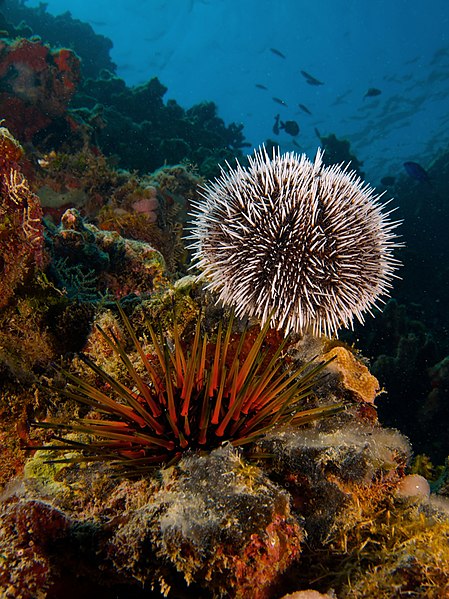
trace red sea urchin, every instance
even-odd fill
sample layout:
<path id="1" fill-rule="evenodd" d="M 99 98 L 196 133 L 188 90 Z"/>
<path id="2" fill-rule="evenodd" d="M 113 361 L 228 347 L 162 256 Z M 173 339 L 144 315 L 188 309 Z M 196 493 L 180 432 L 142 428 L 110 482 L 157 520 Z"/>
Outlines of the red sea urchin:
<path id="1" fill-rule="evenodd" d="M 202 189 L 202 199 L 196 202 L 191 240 L 196 266 L 203 270 L 199 278 L 209 280 L 208 287 L 219 292 L 219 300 L 234 306 L 237 316 L 256 316 L 264 322 L 271 316 L 274 326 L 285 331 L 303 332 L 309 328 L 316 334 L 334 334 L 340 326 L 352 326 L 354 315 L 362 323 L 364 312 L 369 311 L 387 294 L 399 263 L 392 255 L 393 249 L 400 246 L 394 231 L 399 223 L 389 220 L 390 212 L 385 213 L 379 196 L 354 173 L 337 165 L 326 167 L 322 161 L 322 153 L 319 149 L 313 164 L 305 155 L 273 153 L 272 160 L 263 147 L 249 158 L 249 168 L 244 168 L 239 164 Z"/>
<path id="2" fill-rule="evenodd" d="M 117 306 L 133 347 L 134 359 L 127 354 L 123 343 L 111 332 L 107 333 L 98 327 L 103 340 L 124 365 L 128 380 L 117 380 L 86 356 L 80 357 L 96 375 L 95 386 L 77 375 L 62 371 L 68 382 L 62 392 L 69 398 L 93 408 L 94 413 L 67 423 L 47 422 L 33 423 L 37 427 L 73 434 L 87 434 L 90 438 L 86 442 L 67 437 L 53 436 L 60 444 L 29 448 L 56 451 L 79 450 L 80 456 L 50 460 L 68 462 L 106 460 L 129 474 L 138 475 L 155 466 L 175 461 L 188 449 L 211 449 L 226 441 L 235 446 L 251 443 L 273 427 L 293 423 L 299 425 L 339 412 L 343 406 L 334 404 L 312 408 L 305 406 L 303 400 L 312 394 L 318 375 L 329 362 L 314 362 L 299 366 L 285 361 L 282 355 L 286 340 L 276 342 L 273 347 L 267 343 L 269 320 L 255 337 L 246 333 L 232 334 L 233 316 L 226 325 L 220 322 L 214 343 L 209 342 L 207 335 L 201 335 L 201 317 L 197 322 L 195 333 L 187 348 L 181 340 L 175 322 L 172 342 L 161 339 L 149 324 L 153 350 L 149 355 L 144 350 L 122 308 Z"/>

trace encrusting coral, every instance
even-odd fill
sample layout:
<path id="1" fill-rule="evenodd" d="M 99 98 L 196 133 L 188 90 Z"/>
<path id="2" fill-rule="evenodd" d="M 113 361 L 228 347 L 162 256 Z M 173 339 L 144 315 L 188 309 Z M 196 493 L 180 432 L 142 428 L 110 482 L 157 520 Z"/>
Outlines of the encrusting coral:
<path id="1" fill-rule="evenodd" d="M 141 241 L 124 238 L 114 231 L 103 231 L 84 220 L 76 209 L 68 209 L 62 214 L 60 226 L 48 228 L 47 237 L 53 259 L 49 274 L 58 286 L 74 298 L 81 297 L 87 289 L 91 295 L 99 297 L 108 294 L 118 298 L 132 294 L 140 295 L 147 294 L 167 284 L 165 276 L 165 263 L 162 255 L 149 244 Z"/>
<path id="2" fill-rule="evenodd" d="M 103 461 L 89 465 L 69 462 L 48 464 L 47 452 L 37 451 L 29 461 L 19 490 L 13 488 L 1 505 L 0 549 L 5 559 L 0 562 L 0 580 L 5 589 L 13 583 L 24 599 L 31 599 L 40 584 L 45 597 L 55 597 L 55 588 L 81 588 L 85 580 L 95 575 L 104 589 L 125 584 L 127 589 L 151 588 L 171 597 L 226 597 L 261 599 L 277 597 L 289 590 L 312 588 L 324 592 L 333 589 L 339 599 L 376 597 L 390 599 L 391 589 L 420 591 L 423 596 L 437 599 L 447 583 L 449 517 L 447 502 L 436 497 L 403 495 L 404 470 L 411 451 L 407 440 L 398 433 L 358 422 L 343 414 L 310 430 L 287 429 L 273 432 L 258 442 L 250 464 L 239 451 L 228 444 L 204 454 L 186 453 L 176 465 L 162 470 L 157 475 L 134 480 L 112 478 Z"/>
<path id="3" fill-rule="evenodd" d="M 173 277 L 186 268 L 187 254 L 182 238 L 190 202 L 198 196 L 197 185 L 203 181 L 192 168 L 185 165 L 166 166 L 151 174 L 140 175 L 115 170 L 104 156 L 93 150 L 85 141 L 83 147 L 75 153 L 59 152 L 36 153 L 35 159 L 39 166 L 33 179 L 47 221 L 57 225 L 67 209 L 77 209 L 89 223 L 93 221 L 100 230 L 120 233 L 121 237 L 149 244 L 163 255 L 168 273 Z"/>
<path id="4" fill-rule="evenodd" d="M 170 569 L 174 568 L 189 583 L 203 582 L 202 586 L 214 596 L 245 597 L 263 598 L 269 596 L 269 589 L 284 570 L 299 556 L 304 535 L 300 520 L 291 513 L 288 497 L 284 491 L 267 480 L 259 468 L 247 466 L 229 445 L 216 450 L 205 456 L 185 457 L 176 468 L 164 472 L 161 485 L 150 502 L 130 515 L 110 540 L 110 555 L 119 572 L 143 579 L 147 574 L 142 566 L 146 546 L 157 548 L 166 556 L 168 568 L 163 577 L 167 586 L 171 585 Z"/>
<path id="5" fill-rule="evenodd" d="M 47 128 L 54 122 L 60 120 L 59 126 L 68 128 L 67 106 L 75 91 L 79 81 L 79 58 L 69 49 L 52 50 L 39 40 L 31 40 L 18 38 L 10 42 L 4 39 L 0 40 L 0 80 L 2 84 L 0 94 L 0 111 L 9 129 L 22 141 L 30 142 L 37 133 Z"/>
<path id="6" fill-rule="evenodd" d="M 324 359 L 328 360 L 332 359 L 332 363 L 329 366 L 330 370 L 342 376 L 344 388 L 360 401 L 367 403 L 373 403 L 379 392 L 379 382 L 369 371 L 366 365 L 356 358 L 356 356 L 343 346 L 336 346 L 324 354 Z"/>
<path id="7" fill-rule="evenodd" d="M 131 593 L 140 588 L 161 590 L 163 595 L 173 596 L 267 598 L 273 585 L 292 562 L 300 555 L 304 534 L 300 518 L 292 512 L 287 492 L 269 480 L 260 468 L 246 464 L 236 450 L 228 445 L 204 455 L 186 455 L 175 467 L 164 469 L 159 480 L 149 478 L 133 481 L 112 479 L 100 464 L 80 468 L 71 466 L 44 467 L 42 454 L 38 452 L 28 465 L 26 481 L 20 491 L 0 505 L 0 547 L 3 557 L 0 561 L 0 584 L 9 599 L 15 591 L 24 599 L 35 598 L 39 590 L 42 596 L 55 596 L 58 588 L 79 589 L 85 579 L 100 580 L 106 589 L 115 583 L 126 584 Z"/>
<path id="8" fill-rule="evenodd" d="M 293 567 L 292 577 L 296 584 L 307 586 L 311 580 L 315 580 L 314 587 L 323 592 L 332 587 L 339 598 L 372 598 L 388 599 L 409 593 L 436 599 L 445 596 L 449 587 L 448 571 L 449 557 L 449 501 L 429 495 L 422 480 L 418 487 L 403 474 L 412 451 L 408 442 L 399 432 L 350 421 L 334 431 L 294 431 L 270 434 L 259 443 L 260 451 L 274 454 L 272 465 L 277 480 L 288 487 L 294 505 L 304 518 L 308 542 L 299 563 Z"/>
<path id="9" fill-rule="evenodd" d="M 20 161 L 23 155 L 23 151 L 20 145 L 12 136 L 6 128 L 0 127 L 0 134 L 0 308 L 5 307 L 15 292 L 18 286 L 23 285 L 33 273 L 35 268 L 43 268 L 45 261 L 43 230 L 41 219 L 42 212 L 38 197 L 31 190 L 27 181 L 20 168 Z"/>

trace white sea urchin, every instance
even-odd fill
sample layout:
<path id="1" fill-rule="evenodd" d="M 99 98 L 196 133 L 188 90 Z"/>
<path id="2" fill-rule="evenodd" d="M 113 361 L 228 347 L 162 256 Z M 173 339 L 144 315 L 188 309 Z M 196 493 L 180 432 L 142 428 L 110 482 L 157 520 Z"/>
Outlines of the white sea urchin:
<path id="1" fill-rule="evenodd" d="M 209 280 L 208 287 L 219 292 L 219 300 L 235 306 L 237 316 L 256 316 L 264 322 L 271 317 L 274 326 L 285 331 L 304 332 L 307 328 L 317 334 L 334 334 L 340 326 L 352 326 L 354 315 L 362 323 L 364 311 L 370 312 L 388 293 L 399 262 L 393 256 L 393 248 L 400 246 L 394 230 L 400 222 L 390 220 L 390 212 L 382 212 L 385 205 L 379 202 L 380 196 L 356 174 L 339 165 L 324 166 L 320 149 L 313 163 L 303 154 L 273 152 L 272 160 L 263 147 L 249 157 L 249 167 L 245 168 L 238 164 L 227 172 L 223 170 L 219 178 L 203 187 L 200 200 L 196 201 L 192 234 L 195 265 L 202 270 L 200 277 Z"/>

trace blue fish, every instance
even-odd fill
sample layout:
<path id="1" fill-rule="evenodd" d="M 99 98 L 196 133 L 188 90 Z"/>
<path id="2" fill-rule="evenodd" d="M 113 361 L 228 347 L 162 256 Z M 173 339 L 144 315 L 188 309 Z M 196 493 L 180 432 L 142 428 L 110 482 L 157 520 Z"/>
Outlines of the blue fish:
<path id="1" fill-rule="evenodd" d="M 365 95 L 364 94 L 364 98 L 370 97 L 374 97 L 379 95 L 382 93 L 380 89 L 374 88 L 369 88 Z"/>
<path id="2" fill-rule="evenodd" d="M 273 101 L 281 105 L 286 107 L 288 106 L 286 102 L 283 100 L 277 97 L 272 97 Z"/>
<path id="3" fill-rule="evenodd" d="M 319 86 L 324 84 L 323 82 L 317 79 L 308 73 L 302 70 L 300 71 L 303 76 L 308 84 L 316 86 Z"/>
<path id="4" fill-rule="evenodd" d="M 403 165 L 408 175 L 412 178 L 418 181 L 430 184 L 431 183 L 430 178 L 428 174 L 424 168 L 419 164 L 415 162 L 411 161 L 406 161 Z"/>
<path id="5" fill-rule="evenodd" d="M 282 52 L 275 48 L 270 48 L 270 51 L 274 54 L 284 59 L 287 57 L 282 53 Z"/>

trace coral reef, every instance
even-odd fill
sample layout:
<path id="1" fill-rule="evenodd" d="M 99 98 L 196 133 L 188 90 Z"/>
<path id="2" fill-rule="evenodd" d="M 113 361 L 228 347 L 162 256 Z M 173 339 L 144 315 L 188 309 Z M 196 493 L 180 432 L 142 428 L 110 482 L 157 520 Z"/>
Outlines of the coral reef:
<path id="1" fill-rule="evenodd" d="M 449 526 L 449 502 L 435 497 L 423 502 L 417 501 L 410 506 L 398 500 L 380 500 L 374 497 L 374 501 L 360 501 L 357 506 L 357 518 L 366 518 L 365 523 L 357 525 L 353 531 L 345 531 L 344 548 L 348 548 L 348 542 L 354 546 L 344 573 L 350 583 L 343 584 L 342 597 L 377 597 L 384 599 L 392 598 L 392 589 L 396 596 L 412 595 L 434 599 L 447 596 L 449 589 L 449 546 L 448 542 Z"/>
<path id="2" fill-rule="evenodd" d="M 50 223 L 59 224 L 62 216 L 67 209 L 75 208 L 87 219 L 104 231 L 116 231 L 122 237 L 148 243 L 162 253 L 170 276 L 186 271 L 187 253 L 182 239 L 184 227 L 191 202 L 198 197 L 197 185 L 203 180 L 186 165 L 167 166 L 144 176 L 117 170 L 111 166 L 105 157 L 87 146 L 71 154 L 62 151 L 36 154 L 39 166 L 33 174 L 33 185 L 40 200 L 43 212 L 49 224 L 48 231 L 52 230 Z"/>
<path id="3" fill-rule="evenodd" d="M 182 238 L 191 206 L 202 202 L 197 187 L 220 173 L 219 164 L 239 158 L 246 144 L 241 123 L 225 125 L 212 101 L 185 109 L 166 97 L 167 89 L 157 78 L 130 89 L 117 75 L 108 53 L 112 43 L 66 13 L 56 18 L 47 13 L 45 3 L 34 9 L 17 0 L 0 3 L 0 115 L 9 129 L 0 128 L 0 595 L 8 599 L 56 599 L 80 596 L 145 598 L 167 596 L 173 599 L 234 597 L 265 599 L 288 597 L 389 598 L 409 595 L 438 599 L 449 594 L 448 419 L 449 368 L 446 203 L 449 158 L 445 150 L 429 165 L 430 185 L 399 177 L 392 187 L 407 248 L 400 250 L 405 272 L 385 310 L 364 328 L 342 336 L 348 343 L 305 335 L 289 338 L 282 347 L 280 332 L 267 331 L 255 362 L 246 361 L 258 338 L 259 327 L 236 320 L 228 344 L 236 365 L 223 359 L 232 392 L 233 379 L 248 366 L 245 394 L 258 386 L 255 370 L 270 375 L 267 360 L 279 351 L 275 380 L 313 359 L 333 360 L 300 407 L 312 411 L 345 403 L 345 410 L 302 426 L 276 427 L 265 435 L 248 436 L 241 448 L 226 444 L 194 442 L 179 451 L 174 464 L 147 469 L 141 478 L 116 476 L 104 454 L 83 456 L 79 450 L 89 446 L 88 430 L 64 430 L 67 448 L 51 453 L 36 448 L 59 442 L 47 428 L 30 430 L 30 422 L 103 422 L 106 416 L 70 399 L 61 402 L 62 389 L 79 396 L 80 381 L 109 398 L 115 381 L 126 381 L 130 401 L 141 414 L 138 382 L 148 375 L 141 358 L 160 370 L 185 373 L 176 356 L 195 362 L 193 388 L 205 392 L 198 371 L 203 360 L 213 365 L 217 345 L 225 345 L 227 311 L 193 277 L 185 277 L 189 259 Z M 350 162 L 360 176 L 361 165 L 346 142 L 333 135 L 320 136 L 326 165 Z M 379 221 L 384 244 L 396 245 L 390 221 Z M 212 416 L 199 411 L 191 419 L 197 430 Z M 116 297 L 129 317 L 129 329 L 116 314 Z M 415 451 L 428 453 L 411 459 L 411 447 L 403 432 L 410 436 Z M 175 414 L 186 436 L 182 406 Z M 355 339 L 369 361 L 348 344 Z M 231 416 L 226 426 L 245 425 Z M 390 261 L 385 284 L 396 264 Z M 228 401 L 223 419 L 234 409 Z M 281 421 L 293 415 L 284 409 Z M 139 345 L 129 341 L 134 331 Z M 109 454 L 118 439 L 110 439 Z M 321 173 L 338 173 L 325 166 Z M 322 192 L 322 179 L 313 182 Z"/>
<path id="4" fill-rule="evenodd" d="M 115 195 L 123 196 L 125 189 L 130 188 L 133 180 L 128 173 L 121 173 L 111 167 L 103 155 L 88 146 L 84 146 L 76 151 L 66 152 L 52 150 L 46 153 L 36 152 L 36 161 L 38 165 L 34 173 L 33 181 L 36 192 L 40 199 L 44 215 L 55 224 L 59 224 L 62 214 L 69 208 L 75 208 L 79 210 L 86 216 L 93 219 L 105 204 L 114 200 Z M 136 180 L 133 185 L 137 188 L 138 184 Z"/>
<path id="5" fill-rule="evenodd" d="M 122 238 L 118 233 L 99 230 L 97 227 L 84 221 L 76 209 L 69 209 L 63 214 L 59 227 L 48 229 L 47 234 L 53 260 L 49 273 L 56 286 L 65 292 L 69 298 L 93 298 L 108 294 L 117 298 L 132 295 L 148 294 L 167 283 L 164 276 L 165 264 L 162 255 L 148 244 L 140 241 Z"/>
<path id="6" fill-rule="evenodd" d="M 62 46 L 72 48 L 81 61 L 81 70 L 84 77 L 96 77 L 104 69 L 114 72 L 116 67 L 109 55 L 112 45 L 112 41 L 100 34 L 94 32 L 90 24 L 82 22 L 72 17 L 69 11 L 55 16 L 48 12 L 46 3 L 42 2 L 35 8 L 25 6 L 25 3 L 20 0 L 9 0 L 0 7 L 6 21 L 3 27 L 13 35 L 24 36 L 28 37 L 33 35 L 39 36 L 54 47 Z M 8 22 L 14 24 L 9 26 Z"/>
<path id="7" fill-rule="evenodd" d="M 123 80 L 110 73 L 102 73 L 101 77 L 94 80 L 88 79 L 82 85 L 73 105 L 79 115 L 85 115 L 85 109 L 101 113 L 101 118 L 94 129 L 95 142 L 106 156 L 117 156 L 121 167 L 146 172 L 155 170 L 166 163 L 171 164 L 187 161 L 197 165 L 200 173 L 208 178 L 219 173 L 218 165 L 242 155 L 240 149 L 246 145 L 242 131 L 243 126 L 232 123 L 227 126 L 217 114 L 217 106 L 211 102 L 200 104 L 184 111 L 174 100 L 162 101 L 167 89 L 156 77 L 135 88 L 128 88 Z M 127 130 L 127 136 L 123 135 L 123 130 Z"/>
<path id="8" fill-rule="evenodd" d="M 94 34 L 90 25 L 74 20 L 69 13 L 54 17 L 48 13 L 44 4 L 36 8 L 29 8 L 13 0 L 3 10 L 5 17 L 5 33 L 9 33 L 11 40 L 5 38 L 1 45 L 0 76 L 5 91 L 0 94 L 0 109 L 8 125 L 21 142 L 30 141 L 43 153 L 63 148 L 70 153 L 84 145 L 94 147 L 117 160 L 121 167 L 146 173 L 168 164 L 176 164 L 183 161 L 198 165 L 200 173 L 209 177 L 218 174 L 218 164 L 242 155 L 240 149 L 250 144 L 245 141 L 242 124 L 232 123 L 228 125 L 218 116 L 216 104 L 207 101 L 185 111 L 175 100 L 162 101 L 167 89 L 156 77 L 131 89 L 115 73 L 115 66 L 108 55 L 113 43 L 103 36 Z M 35 32 L 57 48 L 62 44 L 66 44 L 75 50 L 51 49 L 31 35 Z M 8 20 L 20 24 L 15 27 L 9 24 Z"/>
<path id="9" fill-rule="evenodd" d="M 43 597 L 50 599 L 70 589 L 80 592 L 95 571 L 100 591 L 115 592 L 119 589 L 131 596 L 142 588 L 171 597 L 234 597 L 269 598 L 305 588 L 324 593 L 334 588 L 338 597 L 363 597 L 366 588 L 379 588 L 379 597 L 389 597 L 385 590 L 393 583 L 404 590 L 431 584 L 432 575 L 444 589 L 445 537 L 449 521 L 442 506 L 437 514 L 433 495 L 429 500 L 425 485 L 404 474 L 410 455 L 409 442 L 396 431 L 381 429 L 372 413 L 368 419 L 361 406 L 371 407 L 379 385 L 353 353 L 340 342 L 305 337 L 296 350 L 303 359 L 321 352 L 337 356 L 327 378 L 315 389 L 320 403 L 350 401 L 347 410 L 300 431 L 297 426 L 272 431 L 243 453 L 228 444 L 209 452 L 186 452 L 176 465 L 147 473 L 145 478 L 136 480 L 112 478 L 106 461 L 89 464 L 79 460 L 80 443 L 85 443 L 84 432 L 72 436 L 63 456 L 56 452 L 48 464 L 48 452 L 39 451 L 27 462 L 23 482 L 5 494 L 0 519 L 7 548 L 0 547 L 5 559 L 0 565 L 0 579 L 6 589 L 13 584 L 27 597 L 26 590 L 40 588 Z M 113 346 L 125 343 L 126 328 L 109 313 L 102 313 L 101 328 L 114 331 L 114 343 L 97 329 L 91 336 L 85 351 L 114 377 L 129 369 Z M 189 278 L 158 299 L 149 298 L 148 309 L 155 315 L 169 312 L 168 300 L 175 292 L 185 317 L 180 330 L 188 333 L 195 321 L 197 310 L 185 300 L 197 287 Z M 376 539 L 383 539 L 387 547 L 402 545 L 408 534 L 421 540 L 409 548 L 413 569 L 396 567 Z M 437 521 L 435 547 L 442 547 L 438 557 L 425 556 L 420 548 Z M 100 391 L 98 371 L 92 372 L 80 361 L 71 363 Z M 143 307 L 137 306 L 131 320 L 141 329 L 149 331 Z M 387 538 L 386 508 L 399 527 L 394 543 Z M 26 534 L 10 525 L 10 521 L 27 520 Z M 45 512 L 48 516 L 46 528 L 33 523 Z M 176 343 L 176 330 L 171 320 L 165 326 Z M 205 312 L 204 327 L 216 326 L 216 315 L 209 321 Z M 151 344 L 142 346 L 142 353 L 151 359 Z M 293 346 L 287 354 L 294 360 Z"/>
<path id="10" fill-rule="evenodd" d="M 303 532 L 299 521 L 290 511 L 288 496 L 279 488 L 270 483 L 258 468 L 247 466 L 229 446 L 213 451 L 209 456 L 184 458 L 175 470 L 165 471 L 161 485 L 148 504 L 130 514 L 110 540 L 109 554 L 117 570 L 144 582 L 147 570 L 145 566 L 151 555 L 145 549 L 148 545 L 164 556 L 168 567 L 180 573 L 188 584 L 194 583 L 210 591 L 212 596 L 245 597 L 261 598 L 269 596 L 269 588 L 299 555 Z M 171 579 L 168 571 L 163 574 L 166 585 L 170 587 Z"/>
<path id="11" fill-rule="evenodd" d="M 379 380 L 386 393 L 379 405 L 379 418 L 388 426 L 400 427 L 402 431 L 410 437 L 417 453 L 427 452 L 435 460 L 444 460 L 448 452 L 445 434 L 434 434 L 435 430 L 443 431 L 447 425 L 444 417 L 437 422 L 435 416 L 439 409 L 444 414 L 444 403 L 440 404 L 439 382 L 433 379 L 433 365 L 437 364 L 442 350 L 436 333 L 428 328 L 423 321 L 421 307 L 400 304 L 395 300 L 389 300 L 383 312 L 379 314 L 368 330 L 357 329 L 356 334 L 363 346 L 365 355 L 371 359 L 371 371 Z M 442 387 L 444 393 L 444 383 Z"/>
<path id="12" fill-rule="evenodd" d="M 33 274 L 35 268 L 43 268 L 45 261 L 44 250 L 43 229 L 41 221 L 42 213 L 38 197 L 31 191 L 26 178 L 22 173 L 19 164 L 23 151 L 21 147 L 5 127 L 0 127 L 0 196 L 1 200 L 0 209 L 0 308 L 5 307 L 20 285 L 24 285 Z"/>
<path id="13" fill-rule="evenodd" d="M 301 579 L 305 587 L 312 578 L 320 581 L 315 588 L 323 592 L 332 587 L 339 598 L 376 597 L 385 599 L 410 592 L 425 597 L 440 597 L 449 584 L 447 565 L 449 546 L 447 539 L 449 528 L 449 503 L 428 494 L 428 487 L 423 492 L 412 482 L 412 491 L 406 489 L 410 482 L 403 474 L 410 452 L 409 444 L 398 432 L 349 422 L 334 432 L 301 432 L 270 435 L 260 443 L 261 450 L 271 452 L 275 457 L 273 464 L 276 474 L 288 487 L 294 505 L 304 517 L 308 542 L 299 562 L 292 570 L 291 575 L 297 586 Z M 434 549 L 426 551 L 426 542 Z"/>
<path id="14" fill-rule="evenodd" d="M 0 583 L 8 598 L 14 591 L 24 598 L 55 596 L 55 589 L 65 593 L 71 584 L 77 589 L 84 576 L 94 573 L 101 564 L 104 586 L 127 583 L 128 593 L 133 587 L 160 588 L 166 595 L 172 587 L 187 593 L 187 585 L 192 587 L 193 596 L 266 597 L 270 588 L 291 563 L 299 556 L 304 534 L 299 519 L 291 512 L 287 493 L 269 481 L 257 467 L 246 465 L 230 446 L 216 450 L 207 456 L 184 457 L 177 467 L 165 470 L 160 481 L 115 482 L 97 467 L 79 470 L 74 480 L 71 468 L 42 468 L 38 453 L 28 467 L 25 487 L 2 503 L 0 523 L 2 531 L 0 546 L 3 557 L 0 563 Z"/>
<path id="15" fill-rule="evenodd" d="M 308 546 L 318 547 L 327 541 L 333 531 L 338 529 L 336 522 L 345 512 L 347 505 L 352 505 L 363 486 L 368 494 L 386 493 L 395 486 L 403 473 L 410 454 L 410 447 L 406 439 L 397 432 L 350 419 L 335 430 L 315 430 L 275 432 L 258 442 L 254 454 L 259 453 L 273 455 L 271 464 L 276 480 L 284 481 L 282 485 L 288 485 L 293 504 L 306 519 L 305 529 L 308 535 Z"/>
<path id="16" fill-rule="evenodd" d="M 70 153 L 79 150 L 83 145 L 97 148 L 107 156 L 113 157 L 121 167 L 146 173 L 168 164 L 176 164 L 184 161 L 198 165 L 199 172 L 208 177 L 218 174 L 218 165 L 241 155 L 241 149 L 249 145 L 245 140 L 242 124 L 231 123 L 227 126 L 218 115 L 214 102 L 204 102 L 185 110 L 174 100 L 162 101 L 167 89 L 156 77 L 131 89 L 115 73 L 115 66 L 108 55 L 113 43 L 103 36 L 94 34 L 90 25 L 77 21 L 67 12 L 57 17 L 50 15 L 43 4 L 36 8 L 28 8 L 16 0 L 12 0 L 2 10 L 4 14 L 4 32 L 10 36 L 2 41 L 0 49 L 0 76 L 4 90 L 0 96 L 0 112 L 6 119 L 8 125 L 21 142 L 30 141 L 43 153 L 63 148 Z M 34 31 L 57 49 L 51 49 L 33 36 Z M 62 44 L 66 44 L 75 51 L 58 48 Z M 9 21 L 20 25 L 11 25 Z"/>
<path id="17" fill-rule="evenodd" d="M 2 505 L 2 516 L 0 520 L 0 535 L 3 540 L 2 545 L 2 564 L 7 564 L 7 568 L 0 566 L 0 588 L 2 592 L 2 597 L 9 598 L 21 597 L 29 599 L 37 597 L 45 597 L 56 575 L 55 569 L 52 564 L 51 555 L 53 551 L 57 554 L 65 540 L 69 526 L 69 521 L 66 516 L 56 509 L 41 501 L 13 502 Z"/>
<path id="18" fill-rule="evenodd" d="M 72 588 L 79 591 L 84 583 L 97 570 L 96 580 L 110 593 L 119 588 L 130 595 L 141 587 L 171 597 L 225 597 L 268 598 L 307 588 L 344 599 L 373 596 L 389 599 L 393 587 L 400 592 L 426 592 L 428 597 L 440 597 L 439 592 L 447 587 L 449 509 L 445 501 L 421 492 L 413 477 L 403 476 L 410 453 L 409 442 L 397 432 L 360 422 L 349 416 L 337 416 L 331 421 L 305 431 L 292 428 L 270 433 L 255 445 L 251 464 L 229 444 L 208 453 L 186 454 L 177 464 L 138 481 L 113 479 L 104 464 L 48 463 L 46 453 L 39 450 L 27 464 L 22 484 L 10 488 L 1 505 L 0 580 L 5 589 L 13 583 L 26 599 L 37 589 L 49 599 Z"/>
<path id="19" fill-rule="evenodd" d="M 51 129 L 55 127 L 69 131 L 71 124 L 67 114 L 67 106 L 75 91 L 79 81 L 79 60 L 71 50 L 65 49 L 52 50 L 41 42 L 20 38 L 10 42 L 4 39 L 0 41 L 0 113 L 11 132 L 22 142 L 33 141 L 39 133 L 41 140 L 51 134 Z"/>
<path id="20" fill-rule="evenodd" d="M 357 173 L 359 177 L 364 178 L 364 174 L 361 168 L 364 162 L 360 162 L 355 155 L 351 153 L 349 141 L 340 139 L 335 136 L 335 134 L 330 134 L 327 136 L 319 136 L 320 142 L 324 152 L 323 160 L 326 165 L 333 165 L 350 164 L 352 169 Z"/>
<path id="21" fill-rule="evenodd" d="M 337 373 L 341 378 L 343 388 L 350 393 L 352 398 L 358 401 L 373 404 L 375 399 L 379 392 L 379 382 L 369 371 L 366 365 L 357 359 L 355 355 L 343 346 L 336 346 L 324 355 L 324 360 L 333 360 L 329 365 L 329 369 Z"/>
<path id="22" fill-rule="evenodd" d="M 417 453 L 427 453 L 435 463 L 442 463 L 449 454 L 448 419 L 448 389 L 437 373 L 449 354 L 449 339 L 447 333 L 449 322 L 447 307 L 449 302 L 448 263 L 449 243 L 444 224 L 449 217 L 448 203 L 443 200 L 447 195 L 447 183 L 449 175 L 449 148 L 435 152 L 428 168 L 431 184 L 427 185 L 413 180 L 405 174 L 397 177 L 395 184 L 388 189 L 388 193 L 394 195 L 398 207 L 397 217 L 404 221 L 401 230 L 405 247 L 399 250 L 398 255 L 403 263 L 402 279 L 395 284 L 395 301 L 389 301 L 383 312 L 363 328 L 356 325 L 354 335 L 341 334 L 346 340 L 357 342 L 371 362 L 371 368 L 387 392 L 379 406 L 379 417 L 386 425 L 398 427 L 409 436 Z"/>
<path id="23" fill-rule="evenodd" d="M 175 165 L 160 168 L 150 175 L 142 177 L 132 177 L 123 185 L 115 190 L 104 207 L 98 212 L 97 220 L 99 227 L 104 230 L 114 230 L 125 237 L 151 243 L 164 257 L 168 272 L 173 275 L 184 273 L 187 267 L 187 253 L 183 240 L 184 227 L 187 221 L 187 215 L 193 201 L 198 198 L 198 185 L 204 180 L 185 165 Z"/>

